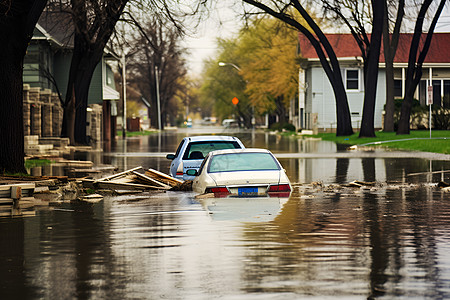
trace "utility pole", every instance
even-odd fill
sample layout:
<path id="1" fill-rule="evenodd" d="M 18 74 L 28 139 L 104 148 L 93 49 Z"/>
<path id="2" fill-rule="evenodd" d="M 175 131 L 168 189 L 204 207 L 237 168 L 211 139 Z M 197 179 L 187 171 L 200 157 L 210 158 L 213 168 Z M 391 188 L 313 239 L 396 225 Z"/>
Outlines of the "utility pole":
<path id="1" fill-rule="evenodd" d="M 160 101 L 159 84 L 159 79 L 158 68 L 155 64 L 155 71 L 156 89 L 157 104 L 158 116 L 158 129 L 161 130 L 161 114 Z"/>
<path id="2" fill-rule="evenodd" d="M 122 133 L 122 137 L 125 138 L 127 129 L 126 126 L 126 79 L 126 61 L 125 52 L 123 52 L 122 55 L 122 87 L 123 107 L 123 112 L 122 129 L 123 129 Z"/>

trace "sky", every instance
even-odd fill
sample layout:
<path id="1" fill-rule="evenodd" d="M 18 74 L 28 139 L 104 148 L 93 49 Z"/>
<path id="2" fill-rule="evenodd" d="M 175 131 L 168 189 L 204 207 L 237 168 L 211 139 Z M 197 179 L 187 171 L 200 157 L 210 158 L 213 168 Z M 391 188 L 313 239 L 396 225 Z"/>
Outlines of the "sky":
<path id="1" fill-rule="evenodd" d="M 237 1 L 229 0 L 225 0 L 221 1 L 218 1 L 211 10 L 209 16 L 205 18 L 194 32 L 189 33 L 184 40 L 185 46 L 190 53 L 187 57 L 187 60 L 189 68 L 189 73 L 193 75 L 197 75 L 201 74 L 204 60 L 213 57 L 216 51 L 216 40 L 219 38 L 229 38 L 236 34 L 243 24 L 241 14 L 239 10 L 243 11 L 240 6 L 235 4 Z"/>
<path id="2" fill-rule="evenodd" d="M 243 25 L 242 16 L 243 9 L 237 0 L 221 0 L 211 10 L 210 14 L 199 26 L 195 31 L 190 33 L 185 39 L 185 46 L 191 53 L 187 56 L 187 60 L 189 68 L 189 73 L 194 76 L 201 74 L 203 66 L 203 61 L 214 56 L 216 49 L 216 42 L 217 38 L 228 38 L 234 36 Z M 450 32 L 450 5 L 446 5 L 441 15 L 435 31 L 438 32 Z"/>

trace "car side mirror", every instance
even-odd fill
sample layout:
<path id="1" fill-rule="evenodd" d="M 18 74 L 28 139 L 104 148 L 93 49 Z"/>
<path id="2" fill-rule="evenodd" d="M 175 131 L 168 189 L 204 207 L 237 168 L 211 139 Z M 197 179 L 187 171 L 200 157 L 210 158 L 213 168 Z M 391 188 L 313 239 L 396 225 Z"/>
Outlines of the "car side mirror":
<path id="1" fill-rule="evenodd" d="M 176 155 L 175 157 L 175 154 L 167 154 L 166 157 L 167 159 L 171 160 L 175 159 Z"/>
<path id="2" fill-rule="evenodd" d="M 190 169 L 186 171 L 186 174 L 190 176 L 198 176 L 198 171 L 194 169 Z"/>

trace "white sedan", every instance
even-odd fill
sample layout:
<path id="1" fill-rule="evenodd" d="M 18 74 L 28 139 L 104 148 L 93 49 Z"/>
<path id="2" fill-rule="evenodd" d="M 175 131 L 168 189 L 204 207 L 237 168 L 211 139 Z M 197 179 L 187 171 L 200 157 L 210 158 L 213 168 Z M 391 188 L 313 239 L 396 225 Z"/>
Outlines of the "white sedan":
<path id="1" fill-rule="evenodd" d="M 263 195 L 288 197 L 291 190 L 290 182 L 282 166 L 269 150 L 263 149 L 235 149 L 219 150 L 210 152 L 203 162 L 198 171 L 193 169 L 187 170 L 187 174 L 195 176 L 192 187 L 195 192 L 200 193 L 213 193 L 217 196 L 237 195 L 240 196 L 258 196 Z"/>

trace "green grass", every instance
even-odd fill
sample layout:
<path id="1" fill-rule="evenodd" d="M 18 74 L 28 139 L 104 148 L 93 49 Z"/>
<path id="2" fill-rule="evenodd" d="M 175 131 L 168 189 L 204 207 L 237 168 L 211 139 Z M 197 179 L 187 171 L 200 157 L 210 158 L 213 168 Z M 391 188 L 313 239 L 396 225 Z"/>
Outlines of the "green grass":
<path id="1" fill-rule="evenodd" d="M 28 169 L 35 167 L 45 166 L 51 164 L 52 162 L 51 160 L 45 159 L 29 159 L 25 160 L 25 168 Z"/>
<path id="2" fill-rule="evenodd" d="M 157 131 L 153 131 L 146 130 L 142 131 L 138 131 L 134 132 L 127 131 L 126 134 L 127 137 L 142 136 L 150 135 L 151 134 L 159 132 Z M 122 135 L 122 131 L 117 131 L 117 136 L 121 137 Z"/>
<path id="3" fill-rule="evenodd" d="M 359 133 L 356 133 L 350 136 L 342 137 L 338 137 L 333 133 L 321 133 L 313 137 L 321 137 L 323 140 L 332 141 L 337 143 L 353 145 L 361 145 L 370 144 L 366 146 L 377 146 L 391 148 L 395 149 L 410 150 L 429 152 L 448 154 L 450 154 L 450 131 L 446 130 L 438 131 L 432 131 L 432 138 L 448 138 L 446 139 L 429 139 L 429 131 L 411 131 L 410 135 L 396 135 L 396 133 L 376 132 L 376 138 L 358 138 Z M 381 142 L 378 144 L 371 144 L 371 143 Z"/>

